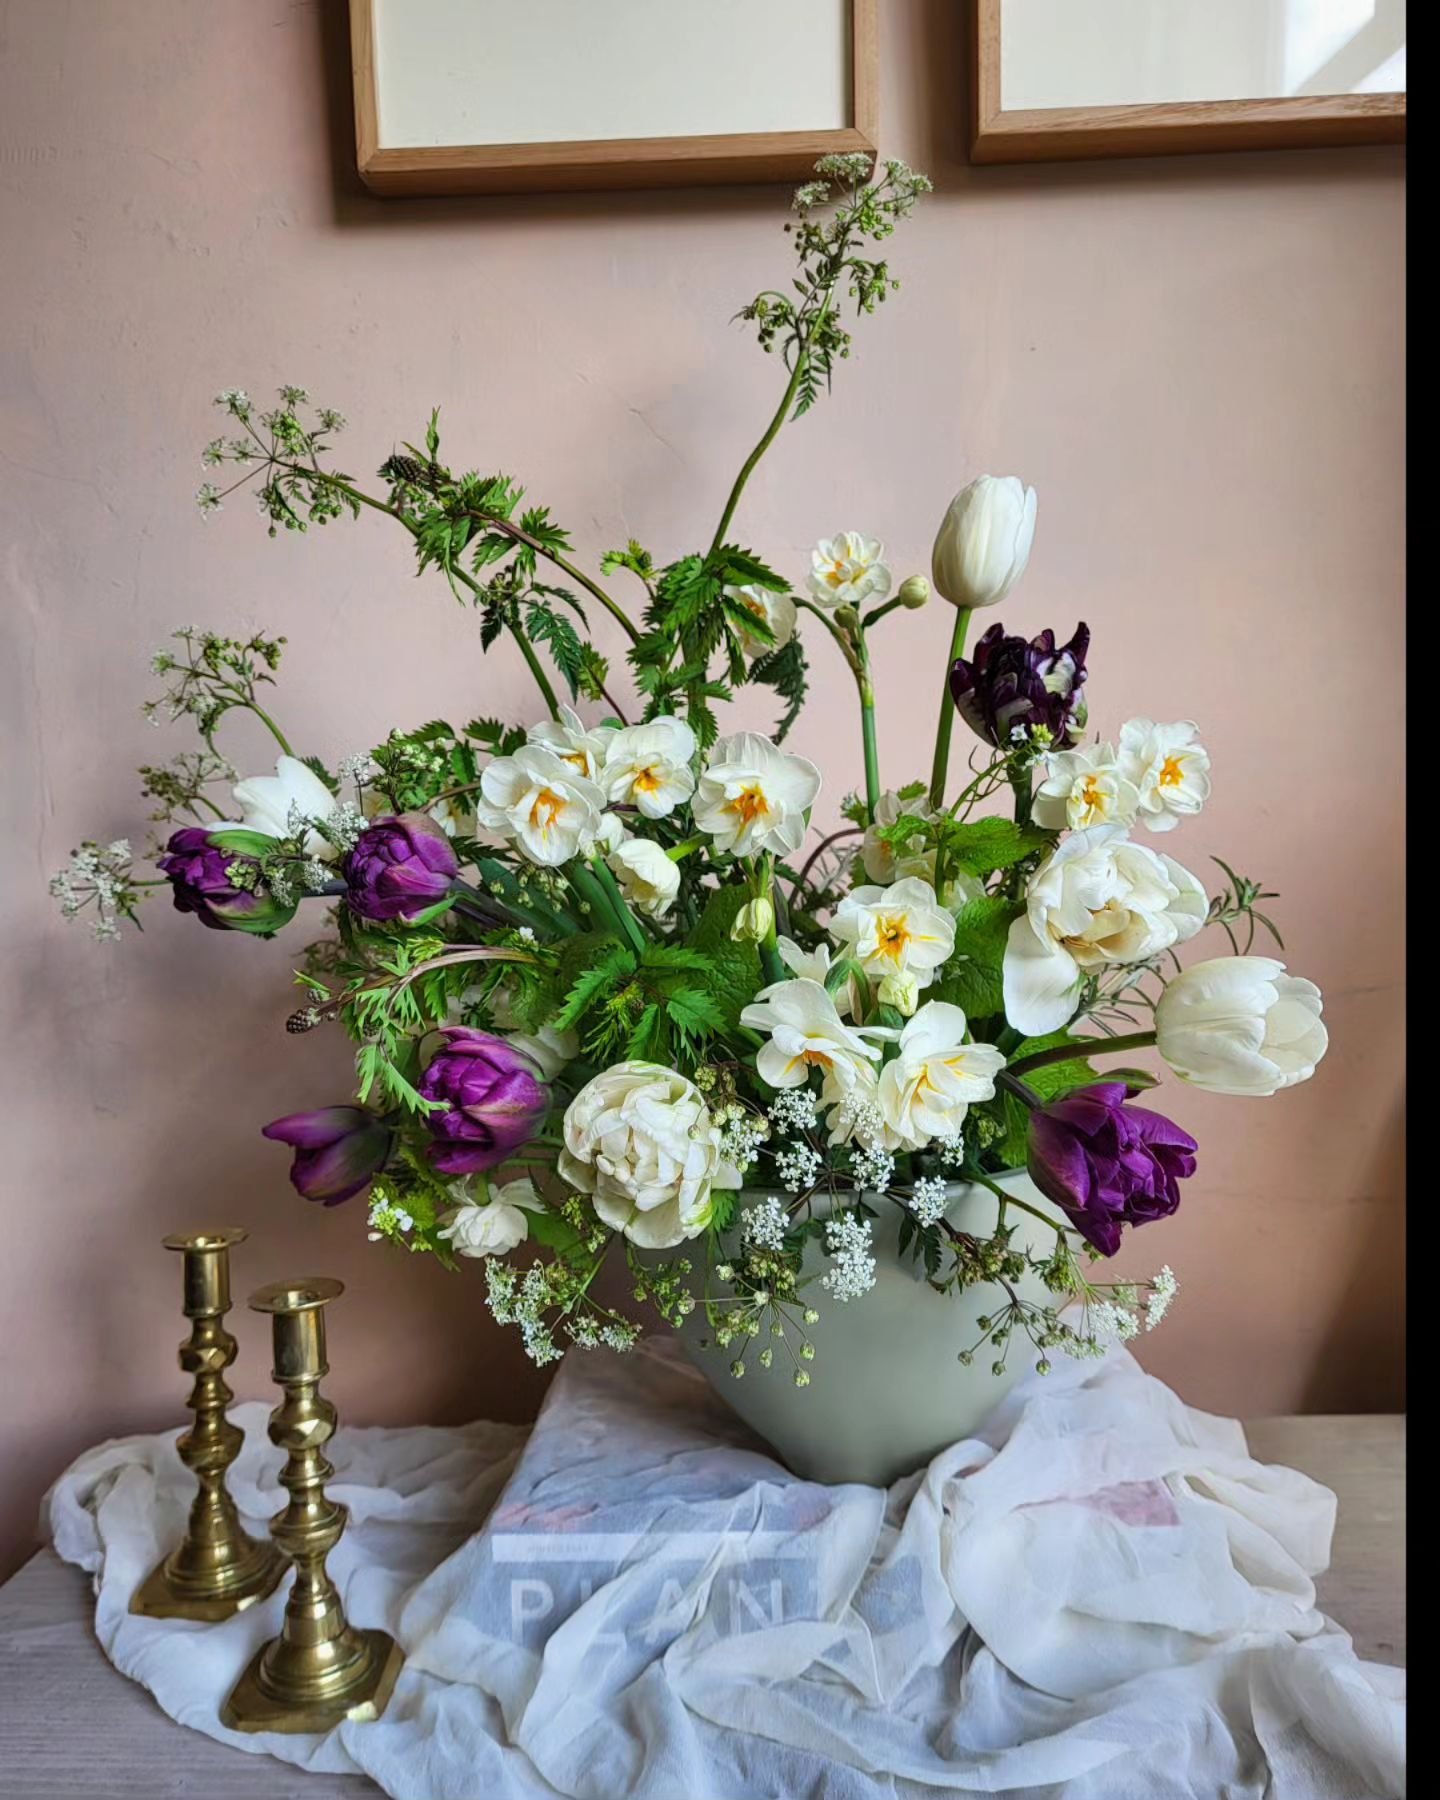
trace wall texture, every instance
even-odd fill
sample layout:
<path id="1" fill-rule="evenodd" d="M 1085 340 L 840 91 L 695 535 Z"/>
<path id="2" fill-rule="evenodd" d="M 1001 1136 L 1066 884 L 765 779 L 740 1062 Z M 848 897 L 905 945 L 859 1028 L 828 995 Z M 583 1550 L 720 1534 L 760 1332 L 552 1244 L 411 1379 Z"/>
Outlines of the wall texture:
<path id="1" fill-rule="evenodd" d="M 704 539 L 735 467 L 773 404 L 777 371 L 726 320 L 787 265 L 779 189 L 415 204 L 371 200 L 352 176 L 344 9 L 303 0 L 0 0 L 0 460 L 5 778 L 4 1094 L 0 1563 L 26 1553 L 38 1496 L 68 1456 L 95 1439 L 177 1419 L 178 1274 L 157 1238 L 189 1221 L 248 1224 L 236 1287 L 312 1267 L 342 1275 L 350 1290 L 333 1320 L 334 1396 L 354 1421 L 527 1415 L 541 1385 L 478 1304 L 477 1283 L 367 1245 L 360 1209 L 328 1213 L 298 1203 L 259 1122 L 346 1091 L 347 1050 L 335 1035 L 284 1036 L 294 938 L 268 945 L 203 932 L 157 903 L 144 935 L 107 950 L 53 918 L 44 880 L 81 836 L 144 835 L 132 767 L 183 747 L 140 721 L 148 656 L 175 623 L 284 631 L 291 641 L 279 704 L 293 736 L 330 758 L 367 746 L 392 723 L 532 707 L 523 668 L 503 651 L 482 663 L 474 623 L 436 582 L 411 580 L 405 545 L 379 521 L 270 542 L 244 502 L 202 525 L 190 505 L 217 388 L 298 382 L 351 417 L 347 466 L 367 472 L 440 401 L 456 459 L 515 469 L 562 512 L 588 557 L 632 533 L 669 555 Z M 1041 492 L 1038 549 L 1003 619 L 1017 629 L 1092 623 L 1092 718 L 1109 729 L 1133 711 L 1199 718 L 1216 759 L 1215 800 L 1173 848 L 1198 870 L 1214 850 L 1277 887 L 1293 966 L 1323 983 L 1334 1049 L 1312 1085 L 1264 1104 L 1168 1092 L 1204 1152 L 1178 1221 L 1138 1243 L 1134 1268 L 1173 1263 L 1185 1291 L 1143 1358 L 1199 1406 L 1243 1413 L 1401 1405 L 1401 157 L 1381 150 L 969 172 L 961 151 L 962 48 L 954 0 L 891 0 L 884 9 L 884 145 L 934 174 L 938 192 L 893 247 L 906 289 L 865 328 L 832 400 L 782 439 L 746 497 L 743 536 L 799 578 L 812 540 L 851 525 L 884 535 L 899 574 L 922 568 L 944 502 L 973 473 L 1021 471 Z M 904 621 L 878 648 L 886 775 L 895 784 L 925 769 L 948 620 L 938 606 Z M 830 805 L 861 776 L 847 681 L 816 645 L 824 685 L 798 742 L 826 765 Z M 267 1391 L 260 1322 L 240 1312 L 240 1391 Z M 258 769 L 264 744 L 239 732 L 234 757 Z"/>

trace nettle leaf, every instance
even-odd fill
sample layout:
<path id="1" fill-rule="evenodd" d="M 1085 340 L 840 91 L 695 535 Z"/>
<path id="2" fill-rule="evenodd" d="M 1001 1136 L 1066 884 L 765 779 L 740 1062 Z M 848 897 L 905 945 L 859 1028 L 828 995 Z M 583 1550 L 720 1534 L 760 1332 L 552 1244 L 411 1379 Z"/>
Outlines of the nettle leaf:
<path id="1" fill-rule="evenodd" d="M 707 561 L 723 584 L 739 586 L 754 585 L 776 592 L 788 592 L 789 581 L 771 569 L 752 552 L 735 545 L 723 545 Z"/>
<path id="2" fill-rule="evenodd" d="M 665 1025 L 659 1004 L 653 1002 L 645 1006 L 629 1037 L 626 1047 L 626 1055 L 629 1060 L 660 1060 L 665 1054 Z"/>
<path id="3" fill-rule="evenodd" d="M 556 1031 L 574 1028 L 583 1016 L 618 985 L 632 976 L 636 966 L 634 954 L 625 947 L 617 945 L 580 974 L 568 991 L 564 1004 L 551 1022 Z"/>
<path id="4" fill-rule="evenodd" d="M 775 728 L 774 738 L 777 743 L 783 741 L 799 715 L 808 691 L 808 664 L 801 641 L 797 634 L 782 648 L 769 650 L 751 665 L 748 676 L 749 682 L 772 687 L 779 698 L 786 702 L 786 708 Z"/>
<path id="5" fill-rule="evenodd" d="M 524 727 L 516 727 L 499 720 L 481 717 L 473 720 L 464 726 L 463 735 L 476 741 L 485 749 L 497 755 L 508 755 L 527 741 Z"/>
<path id="6" fill-rule="evenodd" d="M 665 993 L 664 1008 L 670 1024 L 682 1037 L 702 1039 L 725 1029 L 725 1015 L 718 1002 L 706 990 L 686 985 L 678 985 Z"/>
<path id="7" fill-rule="evenodd" d="M 937 997 L 959 1006 L 971 1020 L 1003 1013 L 1003 960 L 1010 924 L 1024 909 L 1020 903 L 988 896 L 969 901 L 956 916 L 955 951 L 938 976 Z"/>
<path id="8" fill-rule="evenodd" d="M 1034 853 L 1048 849 L 1055 843 L 1057 834 L 1032 826 L 1022 826 L 1002 818 L 986 818 L 952 825 L 944 835 L 945 855 L 948 862 L 962 871 L 982 878 L 1018 863 Z"/>
<path id="9" fill-rule="evenodd" d="M 540 600 L 532 598 L 527 602 L 525 614 L 525 629 L 531 641 L 545 645 L 557 669 L 567 684 L 572 698 L 578 697 L 579 687 L 585 672 L 585 652 L 574 626 L 569 619 Z"/>
<path id="10" fill-rule="evenodd" d="M 1105 1079 L 1082 1053 L 1071 1059 L 1050 1063 L 1021 1074 L 1020 1079 L 1043 1100 L 1057 1099 L 1077 1088 Z M 1073 1039 L 1067 1031 L 1062 1030 L 1040 1037 L 1024 1039 L 1010 1054 L 1010 1063 L 1017 1063 L 1038 1052 L 1058 1048 L 1073 1043 L 1104 1042 L 1100 1040 Z"/>

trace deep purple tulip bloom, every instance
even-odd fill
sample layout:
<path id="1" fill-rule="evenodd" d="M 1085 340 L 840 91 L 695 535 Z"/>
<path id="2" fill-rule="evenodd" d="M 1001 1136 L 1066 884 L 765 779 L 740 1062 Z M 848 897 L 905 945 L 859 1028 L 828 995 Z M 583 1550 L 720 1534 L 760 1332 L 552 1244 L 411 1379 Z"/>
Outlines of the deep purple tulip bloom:
<path id="1" fill-rule="evenodd" d="M 436 1141 L 429 1154 L 436 1172 L 459 1176 L 500 1166 L 532 1137 L 547 1113 L 551 1096 L 534 1065 L 505 1039 L 467 1027 L 448 1027 L 441 1033 L 444 1043 L 418 1081 L 419 1091 L 426 1099 L 441 1102 L 446 1110 L 428 1113 L 426 1122 Z"/>
<path id="2" fill-rule="evenodd" d="M 1012 748 L 1017 727 L 1029 735 L 1038 725 L 1047 727 L 1057 748 L 1081 740 L 1088 710 L 1080 691 L 1087 676 L 1085 664 L 1090 638 L 1089 627 L 1081 621 L 1067 644 L 1057 650 L 1054 632 L 1047 628 L 1032 640 L 1006 635 L 1001 624 L 991 626 L 976 644 L 972 660 L 956 659 L 950 671 L 950 691 L 957 710 L 978 736 L 1006 751 Z"/>
<path id="3" fill-rule="evenodd" d="M 343 872 L 348 885 L 347 903 L 358 916 L 372 922 L 412 921 L 444 901 L 460 868 L 452 844 L 440 827 L 424 814 L 411 813 L 379 819 L 362 833 L 344 860 Z"/>
<path id="4" fill-rule="evenodd" d="M 332 1207 L 363 1191 L 382 1169 L 392 1149 L 393 1135 L 388 1125 L 357 1106 L 339 1105 L 281 1117 L 262 1128 L 263 1136 L 295 1147 L 289 1179 L 303 1198 Z"/>
<path id="5" fill-rule="evenodd" d="M 258 878 L 255 890 L 232 886 L 230 870 L 237 864 L 259 868 L 256 858 L 212 844 L 210 831 L 202 827 L 185 827 L 172 834 L 157 865 L 172 886 L 175 909 L 196 914 L 205 926 L 220 930 L 235 929 L 266 935 L 288 921 L 295 908 L 280 906 Z"/>
<path id="6" fill-rule="evenodd" d="M 1178 1181 L 1195 1173 L 1197 1144 L 1194 1139 L 1162 1115 L 1128 1104 L 1123 1082 L 1090 1085 L 1031 1112 L 1028 1145 L 1028 1169 L 1039 1190 L 1064 1210 L 1079 1233 L 1105 1256 L 1119 1250 L 1123 1225 L 1136 1226 L 1174 1213 L 1179 1205 Z"/>

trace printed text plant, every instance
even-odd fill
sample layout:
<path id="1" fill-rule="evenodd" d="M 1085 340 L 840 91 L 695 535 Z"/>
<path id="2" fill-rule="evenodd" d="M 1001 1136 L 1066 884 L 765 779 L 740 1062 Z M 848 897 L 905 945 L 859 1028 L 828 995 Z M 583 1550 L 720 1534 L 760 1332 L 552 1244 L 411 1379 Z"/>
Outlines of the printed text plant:
<path id="1" fill-rule="evenodd" d="M 647 1307 L 674 1323 L 703 1307 L 708 1335 L 740 1372 L 785 1353 L 797 1386 L 812 1378 L 811 1327 L 824 1307 L 862 1301 L 874 1278 L 873 1220 L 899 1208 L 901 1248 L 940 1294 L 989 1285 L 978 1344 L 999 1369 L 1016 1342 L 1083 1355 L 1158 1321 L 1175 1288 L 1168 1268 L 1146 1284 L 1095 1279 L 1126 1231 L 1173 1213 L 1197 1159 L 1194 1139 L 1135 1098 L 1153 1079 L 1112 1059 L 1152 1045 L 1179 1078 L 1222 1094 L 1265 1095 L 1309 1077 L 1327 1047 L 1318 989 L 1252 949 L 1267 893 L 1229 869 L 1217 895 L 1168 850 L 1210 796 L 1210 762 L 1194 724 L 1137 717 L 1091 731 L 1089 626 L 1017 636 L 994 622 L 965 656 L 971 613 L 1009 599 L 1032 551 L 1037 499 L 1017 478 L 980 476 L 948 504 L 934 546 L 932 589 L 955 613 L 929 777 L 884 787 L 869 640 L 930 600 L 931 581 L 896 578 L 879 537 L 849 529 L 817 541 L 809 567 L 785 573 L 743 543 L 736 526 L 749 477 L 782 428 L 815 405 L 851 348 L 850 327 L 898 286 L 877 251 L 930 185 L 902 165 L 835 156 L 795 196 L 795 278 L 742 310 L 783 368 L 783 394 L 701 547 L 663 561 L 633 541 L 588 566 L 565 529 L 508 474 L 459 470 L 443 454 L 438 417 L 367 486 L 334 464 L 343 418 L 288 387 L 268 411 L 234 388 L 218 396 L 226 431 L 206 448 L 202 513 L 250 488 L 272 534 L 372 514 L 409 536 L 418 562 L 478 612 L 482 648 L 511 639 L 538 694 L 532 719 L 421 722 L 333 765 L 281 730 L 271 696 L 283 641 L 182 629 L 153 662 L 164 687 L 149 716 L 191 721 L 200 746 L 141 774 L 163 841 L 140 876 L 125 842 L 84 844 L 52 886 L 67 915 L 88 909 L 105 938 L 158 886 L 213 931 L 295 934 L 305 1000 L 288 1029 L 341 1025 L 356 1044 L 357 1092 L 263 1127 L 292 1150 L 294 1188 L 331 1207 L 366 1194 L 370 1235 L 457 1265 L 481 1259 L 491 1309 L 543 1364 L 569 1344 L 629 1347 Z M 807 641 L 838 657 L 855 685 L 866 789 L 842 801 L 843 825 L 814 840 L 822 771 L 786 746 L 808 688 Z M 276 769 L 238 781 L 220 743 L 233 711 L 250 712 L 276 739 Z M 774 733 L 724 730 L 721 708 L 751 683 L 774 690 Z M 995 1228 L 977 1239 L 946 1216 L 955 1182 L 994 1190 Z M 594 1277 L 608 1257 L 626 1260 L 635 1315 L 601 1304 Z M 1026 1167 L 1062 1225 L 997 1183 Z M 1048 1229 L 1042 1253 L 1015 1243 L 1016 1210 L 1036 1211 Z M 1209 929 L 1233 952 L 1182 966 L 1177 953 Z M 626 655 L 616 668 L 589 634 L 600 618 Z M 1047 1303 L 1021 1299 L 1017 1277 L 1041 1274 Z M 958 721 L 972 751 L 958 776 L 950 740 Z"/>

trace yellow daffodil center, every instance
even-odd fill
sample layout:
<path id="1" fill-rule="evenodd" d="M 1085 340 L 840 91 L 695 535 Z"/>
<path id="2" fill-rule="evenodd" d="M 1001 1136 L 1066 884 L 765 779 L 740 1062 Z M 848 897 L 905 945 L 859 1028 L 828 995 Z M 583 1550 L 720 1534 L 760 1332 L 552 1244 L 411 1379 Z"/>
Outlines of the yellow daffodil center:
<path id="1" fill-rule="evenodd" d="M 903 915 L 881 918 L 876 931 L 878 953 L 898 962 L 903 956 L 912 938 Z"/>
<path id="2" fill-rule="evenodd" d="M 530 813 L 530 825 L 544 834 L 548 834 L 553 828 L 556 820 L 565 809 L 566 803 L 565 799 L 548 788 L 543 788 L 535 798 Z"/>
<path id="3" fill-rule="evenodd" d="M 631 784 L 635 790 L 646 793 L 653 793 L 660 789 L 664 780 L 650 765 L 636 771 Z"/>
<path id="4" fill-rule="evenodd" d="M 834 561 L 825 576 L 825 580 L 833 588 L 840 586 L 845 578 L 845 565 L 839 561 Z"/>
<path id="5" fill-rule="evenodd" d="M 768 816 L 771 810 L 766 796 L 758 786 L 753 785 L 743 789 L 728 803 L 728 810 L 737 815 L 745 826 L 752 824 L 756 819 Z"/>
<path id="6" fill-rule="evenodd" d="M 1158 777 L 1158 784 L 1163 787 L 1182 785 L 1184 778 L 1184 769 L 1182 759 L 1174 754 L 1166 757 Z"/>

